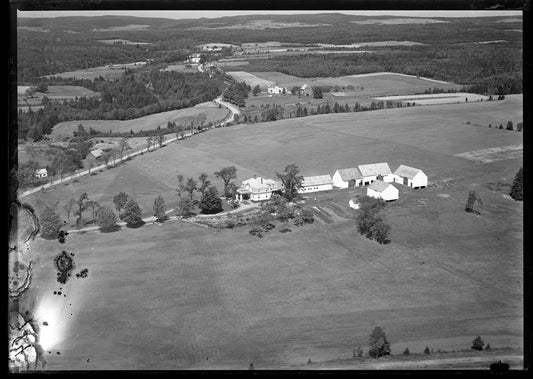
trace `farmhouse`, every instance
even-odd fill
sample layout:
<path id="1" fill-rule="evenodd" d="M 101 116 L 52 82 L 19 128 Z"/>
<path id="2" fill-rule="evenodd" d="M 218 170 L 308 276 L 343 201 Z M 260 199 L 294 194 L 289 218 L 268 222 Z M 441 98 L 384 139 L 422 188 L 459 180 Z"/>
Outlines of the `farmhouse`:
<path id="1" fill-rule="evenodd" d="M 306 84 L 303 84 L 299 91 L 299 94 L 302 96 L 310 96 L 312 93 L 312 88 Z"/>
<path id="2" fill-rule="evenodd" d="M 367 187 L 367 196 L 385 200 L 386 201 L 391 201 L 399 199 L 399 190 L 391 184 L 384 182 L 380 180 L 376 180 Z"/>
<path id="3" fill-rule="evenodd" d="M 317 176 L 304 177 L 301 186 L 298 190 L 298 193 L 305 193 L 322 191 L 331 190 L 333 189 L 333 184 L 331 175 L 321 175 Z"/>
<path id="4" fill-rule="evenodd" d="M 236 190 L 236 200 L 241 201 L 245 200 L 258 201 L 262 201 L 270 199 L 273 193 L 280 193 L 282 188 L 281 182 L 273 181 L 275 180 L 260 177 L 256 177 L 254 174 L 254 178 L 251 178 L 242 182 L 240 187 Z"/>
<path id="5" fill-rule="evenodd" d="M 404 165 L 400 165 L 394 173 L 394 182 L 405 185 L 410 187 L 414 189 L 423 188 L 427 187 L 428 180 L 427 176 L 422 170 Z"/>
<path id="6" fill-rule="evenodd" d="M 287 89 L 283 87 L 280 87 L 276 85 L 272 85 L 268 86 L 267 90 L 269 94 L 283 94 L 287 93 Z"/>
<path id="7" fill-rule="evenodd" d="M 87 160 L 88 161 L 92 163 L 96 162 L 98 159 L 102 157 L 104 153 L 103 150 L 99 149 L 94 149 L 96 150 L 93 150 L 88 154 L 86 158 Z"/>
<path id="8" fill-rule="evenodd" d="M 363 184 L 367 185 L 377 180 L 381 180 L 389 183 L 394 181 L 394 176 L 391 171 L 388 163 L 375 163 L 373 164 L 359 165 L 358 168 L 360 172 L 363 177 Z"/>
<path id="9" fill-rule="evenodd" d="M 43 169 L 37 169 L 35 172 L 35 177 L 40 178 L 44 178 L 48 176 L 47 169 L 45 168 L 41 168 Z"/>
<path id="10" fill-rule="evenodd" d="M 189 54 L 188 61 L 191 63 L 199 63 L 201 58 L 201 54 L 199 53 L 194 53 L 190 55 Z"/>
<path id="11" fill-rule="evenodd" d="M 338 169 L 334 174 L 332 178 L 333 186 L 343 189 L 350 187 L 356 187 L 360 186 L 363 182 L 363 177 L 361 173 L 358 168 L 347 168 L 345 169 Z"/>

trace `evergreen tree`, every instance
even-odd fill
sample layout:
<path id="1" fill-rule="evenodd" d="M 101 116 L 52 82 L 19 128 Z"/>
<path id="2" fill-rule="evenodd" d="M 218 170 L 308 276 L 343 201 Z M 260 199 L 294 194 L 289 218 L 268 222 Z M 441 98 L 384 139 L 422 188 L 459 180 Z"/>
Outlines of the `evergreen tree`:
<path id="1" fill-rule="evenodd" d="M 385 334 L 381 327 L 376 326 L 370 335 L 369 342 L 369 355 L 373 358 L 378 358 L 384 356 L 390 355 L 390 344 L 387 339 Z"/>
<path id="2" fill-rule="evenodd" d="M 199 206 L 203 214 L 213 214 L 217 213 L 222 212 L 223 208 L 222 207 L 222 201 L 218 195 L 218 191 L 217 191 L 216 187 L 212 186 L 204 192 L 204 193 L 200 202 Z"/>
<path id="3" fill-rule="evenodd" d="M 63 224 L 59 216 L 56 212 L 54 208 L 47 206 L 41 213 L 39 218 L 41 233 L 42 238 L 47 239 L 53 239 L 57 238 L 60 230 Z"/>
<path id="4" fill-rule="evenodd" d="M 403 353 L 404 356 L 406 356 L 410 355 L 410 352 L 408 348 L 406 346 L 406 348 Z"/>
<path id="5" fill-rule="evenodd" d="M 138 204 L 132 199 L 127 202 L 124 208 L 123 219 L 127 224 L 129 226 L 134 226 L 138 225 L 142 223 L 142 212 Z"/>
<path id="6" fill-rule="evenodd" d="M 154 211 L 154 218 L 155 216 L 157 222 L 163 222 L 166 218 L 165 208 L 165 204 L 164 200 L 160 194 L 154 201 L 153 209 Z"/>
<path id="7" fill-rule="evenodd" d="M 101 230 L 105 232 L 107 231 L 111 231 L 117 227 L 116 223 L 117 221 L 117 217 L 111 208 L 107 207 L 108 206 L 104 206 L 99 208 L 97 215 L 97 223 Z"/>
<path id="8" fill-rule="evenodd" d="M 514 130 L 513 126 L 513 122 L 512 121 L 508 121 L 506 126 L 506 130 L 512 131 Z"/>
<path id="9" fill-rule="evenodd" d="M 426 348 L 424 350 L 424 354 L 429 355 L 430 355 L 430 350 L 428 346 L 426 346 Z"/>
<path id="10" fill-rule="evenodd" d="M 522 167 L 521 167 L 516 174 L 509 194 L 515 200 L 519 201 L 523 201 L 523 171 Z"/>
<path id="11" fill-rule="evenodd" d="M 484 343 L 481 337 L 479 336 L 478 336 L 473 340 L 472 344 L 471 349 L 475 350 L 482 351 L 484 346 Z"/>

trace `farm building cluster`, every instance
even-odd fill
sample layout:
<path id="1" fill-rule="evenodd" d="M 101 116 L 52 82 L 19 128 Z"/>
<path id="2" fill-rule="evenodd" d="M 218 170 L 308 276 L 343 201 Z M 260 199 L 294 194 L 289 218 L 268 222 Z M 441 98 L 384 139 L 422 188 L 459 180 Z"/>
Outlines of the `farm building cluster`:
<path id="1" fill-rule="evenodd" d="M 415 189 L 426 188 L 428 183 L 427 175 L 420 169 L 404 165 L 400 165 L 393 173 L 386 162 L 361 165 L 355 167 L 335 170 L 337 171 L 332 175 L 304 176 L 298 192 L 301 194 L 331 190 L 335 187 L 341 189 L 353 187 L 367 186 L 365 195 L 389 201 L 399 200 L 399 190 L 392 183 L 400 184 Z M 270 199 L 273 194 L 281 194 L 283 187 L 283 182 L 255 176 L 242 182 L 235 195 L 237 201 L 264 201 Z M 349 205 L 355 208 L 356 203 L 352 200 Z"/>

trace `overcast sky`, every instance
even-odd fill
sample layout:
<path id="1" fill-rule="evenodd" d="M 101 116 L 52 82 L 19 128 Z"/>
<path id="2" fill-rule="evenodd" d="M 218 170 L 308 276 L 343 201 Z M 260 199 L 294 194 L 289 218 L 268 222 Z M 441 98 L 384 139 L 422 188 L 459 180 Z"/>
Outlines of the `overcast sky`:
<path id="1" fill-rule="evenodd" d="M 523 13 L 520 11 L 333 11 L 329 10 L 323 11 L 143 11 L 131 11 L 119 10 L 117 11 L 18 11 L 18 17 L 31 17 L 35 18 L 50 17 L 79 16 L 86 16 L 119 15 L 143 17 L 180 19 L 214 18 L 241 15 L 274 14 L 306 14 L 329 13 L 340 13 L 365 16 L 377 16 L 388 15 L 410 17 L 470 17 L 505 16 L 519 16 Z"/>

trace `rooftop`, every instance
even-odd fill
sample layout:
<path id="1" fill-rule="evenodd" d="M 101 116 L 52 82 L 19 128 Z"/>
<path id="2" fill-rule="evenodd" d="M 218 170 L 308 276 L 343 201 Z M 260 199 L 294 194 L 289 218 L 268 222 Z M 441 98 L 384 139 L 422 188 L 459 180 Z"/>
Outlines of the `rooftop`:
<path id="1" fill-rule="evenodd" d="M 346 181 L 358 179 L 362 179 L 363 177 L 360 172 L 358 168 L 347 168 L 345 169 L 340 169 L 338 170 L 341 177 L 343 181 Z"/>
<path id="2" fill-rule="evenodd" d="M 401 165 L 395 170 L 394 174 L 401 177 L 406 177 L 410 179 L 412 179 L 420 172 L 424 173 L 422 171 L 422 170 L 408 166 L 402 165 Z"/>
<path id="3" fill-rule="evenodd" d="M 332 183 L 332 179 L 331 175 L 320 175 L 318 176 L 314 176 L 304 177 L 303 179 L 302 186 L 308 186 L 319 185 L 330 184 Z"/>
<path id="4" fill-rule="evenodd" d="M 389 186 L 395 187 L 391 185 L 393 184 L 382 182 L 384 181 L 376 180 L 368 186 L 368 188 L 378 192 L 382 192 L 386 190 Z"/>
<path id="5" fill-rule="evenodd" d="M 388 164 L 389 163 L 383 162 L 385 163 L 376 163 L 372 164 L 360 165 L 358 166 L 359 170 L 364 177 L 380 175 L 392 174 L 392 173 Z"/>

